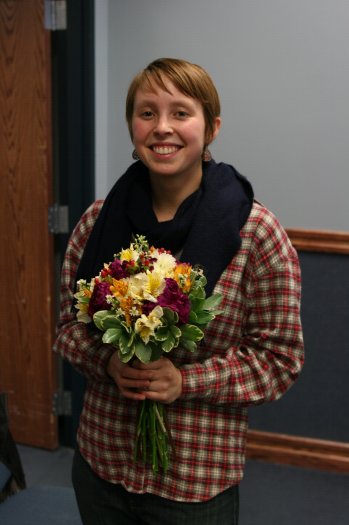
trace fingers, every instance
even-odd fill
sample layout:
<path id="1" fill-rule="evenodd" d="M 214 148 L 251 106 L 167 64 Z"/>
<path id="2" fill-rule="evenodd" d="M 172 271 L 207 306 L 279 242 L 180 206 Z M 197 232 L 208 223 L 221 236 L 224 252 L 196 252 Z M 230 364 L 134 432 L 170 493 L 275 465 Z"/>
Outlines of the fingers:
<path id="1" fill-rule="evenodd" d="M 110 359 L 108 363 L 107 370 L 108 373 L 115 382 L 121 394 L 126 397 L 133 400 L 144 400 L 146 396 L 141 392 L 148 389 L 150 384 L 150 377 L 153 373 L 150 371 L 142 371 L 134 369 L 128 364 L 122 363 L 120 360 L 117 352 L 115 352 Z"/>
<path id="2" fill-rule="evenodd" d="M 138 360 L 133 361 L 132 363 L 132 367 L 139 370 L 158 370 L 162 368 L 167 366 L 167 362 L 170 361 L 166 358 L 162 358 L 162 357 L 156 361 L 152 361 L 148 363 L 144 363 Z"/>
<path id="3" fill-rule="evenodd" d="M 119 389 L 120 393 L 129 399 L 136 400 L 141 400 L 148 399 L 165 403 L 170 403 L 177 399 L 180 395 L 182 390 L 182 376 L 180 372 L 169 359 L 165 358 L 146 364 L 136 361 L 131 364 L 126 364 L 121 362 L 116 351 L 111 358 L 108 364 L 107 370 L 110 376 L 113 378 Z"/>
<path id="4" fill-rule="evenodd" d="M 180 370 L 175 367 L 171 361 L 167 359 L 163 359 L 161 365 L 154 370 L 153 378 L 151 378 L 149 388 L 143 391 L 146 398 L 152 400 L 168 404 L 176 400 L 182 394 L 182 376 Z"/>

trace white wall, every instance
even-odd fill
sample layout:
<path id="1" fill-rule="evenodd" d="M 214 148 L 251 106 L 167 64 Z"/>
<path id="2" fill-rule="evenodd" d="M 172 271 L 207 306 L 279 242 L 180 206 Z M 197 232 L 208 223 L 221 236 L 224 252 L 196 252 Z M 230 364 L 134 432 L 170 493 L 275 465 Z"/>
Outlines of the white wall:
<path id="1" fill-rule="evenodd" d="M 163 56 L 174 56 L 197 62 L 208 70 L 214 79 L 221 97 L 223 127 L 212 149 L 215 159 L 231 163 L 252 181 L 257 197 L 276 213 L 285 226 L 349 231 L 349 0 L 341 0 L 167 0 L 96 0 L 97 112 L 97 196 L 101 198 L 130 163 L 132 149 L 124 116 L 124 105 L 127 88 L 133 76 L 153 59 Z"/>

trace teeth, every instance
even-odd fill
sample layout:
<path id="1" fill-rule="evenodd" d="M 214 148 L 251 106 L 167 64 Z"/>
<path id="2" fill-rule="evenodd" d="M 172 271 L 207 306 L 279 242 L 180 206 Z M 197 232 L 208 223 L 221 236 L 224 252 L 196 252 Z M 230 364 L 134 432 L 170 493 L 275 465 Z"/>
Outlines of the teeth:
<path id="1" fill-rule="evenodd" d="M 177 146 L 154 146 L 152 150 L 158 154 L 162 154 L 163 155 L 173 153 L 179 149 Z"/>

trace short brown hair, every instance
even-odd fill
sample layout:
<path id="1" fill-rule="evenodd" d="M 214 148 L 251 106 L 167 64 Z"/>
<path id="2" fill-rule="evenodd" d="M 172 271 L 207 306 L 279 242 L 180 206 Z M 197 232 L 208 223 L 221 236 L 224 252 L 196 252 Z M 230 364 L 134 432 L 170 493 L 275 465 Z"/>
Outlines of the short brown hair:
<path id="1" fill-rule="evenodd" d="M 161 58 L 152 62 L 143 70 L 134 77 L 129 87 L 126 100 L 126 118 L 131 138 L 132 140 L 132 120 L 136 93 L 140 87 L 144 87 L 150 90 L 154 90 L 154 83 L 158 85 L 162 90 L 169 91 L 165 84 L 166 79 L 170 80 L 175 86 L 180 91 L 187 96 L 196 99 L 202 104 L 206 127 L 205 135 L 207 144 L 211 141 L 215 126 L 216 118 L 220 116 L 220 103 L 218 94 L 214 84 L 210 76 L 202 67 L 184 60 L 172 58 Z"/>

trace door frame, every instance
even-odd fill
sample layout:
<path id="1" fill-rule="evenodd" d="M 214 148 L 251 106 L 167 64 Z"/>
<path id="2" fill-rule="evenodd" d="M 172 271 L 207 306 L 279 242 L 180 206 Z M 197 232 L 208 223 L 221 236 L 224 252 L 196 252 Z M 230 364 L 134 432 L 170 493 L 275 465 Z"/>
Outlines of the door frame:
<path id="1" fill-rule="evenodd" d="M 56 294 L 56 317 L 58 321 L 59 303 L 59 290 L 60 270 L 69 236 L 83 212 L 95 198 L 95 71 L 94 0 L 71 0 L 66 2 L 67 12 L 67 29 L 51 32 L 52 53 L 53 119 L 53 131 L 54 199 L 57 204 L 69 207 L 69 233 L 58 233 L 55 237 Z M 59 390 L 71 392 L 71 415 L 59 415 L 59 443 L 64 446 L 74 446 L 77 427 L 82 405 L 85 386 L 85 379 L 74 370 L 71 365 L 60 360 L 59 367 Z"/>

